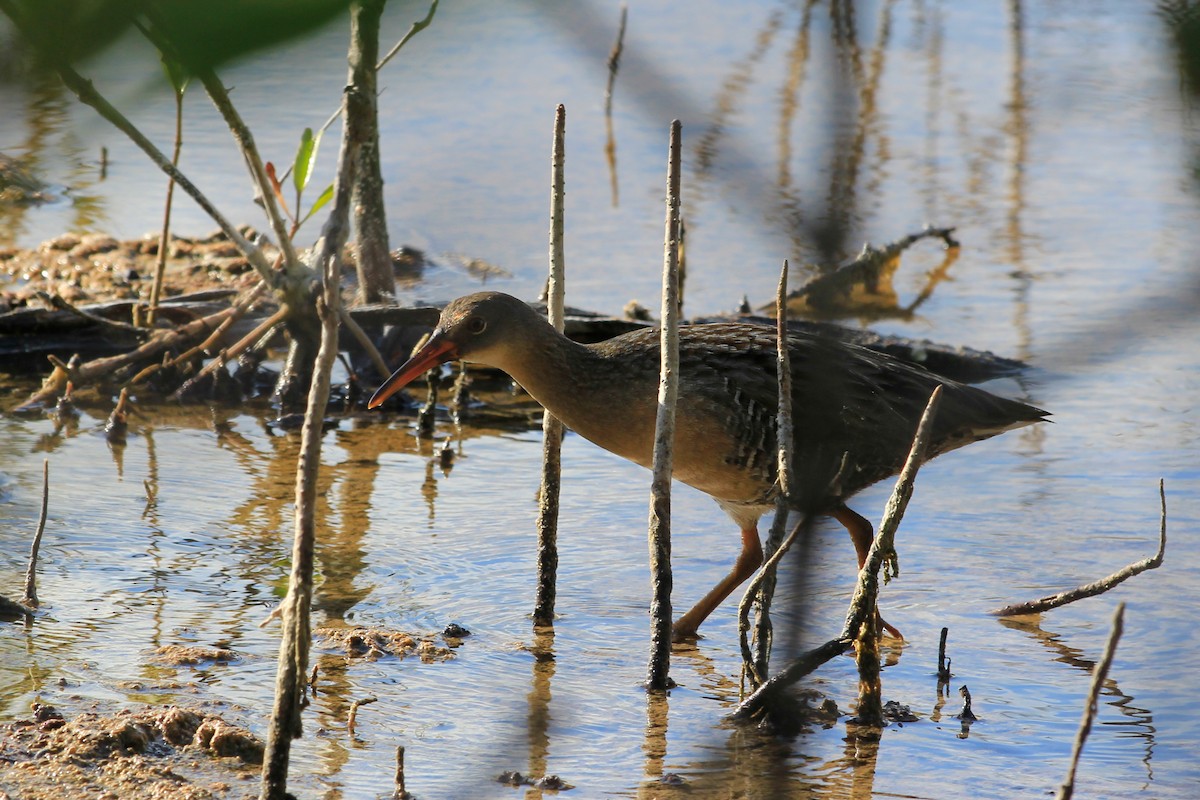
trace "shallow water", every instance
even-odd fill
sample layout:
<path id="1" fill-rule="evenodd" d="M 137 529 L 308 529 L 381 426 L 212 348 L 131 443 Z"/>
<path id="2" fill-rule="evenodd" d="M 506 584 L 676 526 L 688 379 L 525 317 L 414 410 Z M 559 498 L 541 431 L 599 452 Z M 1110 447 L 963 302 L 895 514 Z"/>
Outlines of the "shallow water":
<path id="1" fill-rule="evenodd" d="M 781 259 L 817 260 L 802 221 L 843 212 L 852 229 L 842 254 L 934 224 L 957 226 L 964 249 L 925 303 L 872 327 L 1024 357 L 1032 369 L 991 387 L 1053 411 L 1053 422 L 976 445 L 926 466 L 900 533 L 901 576 L 883 590 L 885 616 L 909 637 L 887 653 L 883 696 L 910 705 L 921 721 L 887 728 L 876 750 L 848 740 L 845 720 L 779 742 L 719 724 L 738 695 L 737 635 L 731 605 L 711 617 L 698 648 L 677 653 L 671 673 L 680 686 L 660 705 L 639 690 L 647 659 L 646 473 L 570 435 L 566 443 L 558 612 L 553 642 L 531 632 L 538 434 L 454 431 L 457 464 L 444 476 L 403 419 L 347 419 L 325 436 L 316 621 L 434 632 L 453 620 L 473 631 L 449 663 L 347 660 L 331 651 L 316 653 L 327 685 L 308 713 L 292 781 L 304 796 L 373 797 L 389 793 L 395 745 L 406 746 L 409 788 L 424 797 L 538 796 L 492 782 L 504 770 L 560 774 L 576 797 L 1015 797 L 1051 793 L 1063 778 L 1085 694 L 1117 601 L 1127 602 L 1126 627 L 1080 768 L 1080 797 L 1193 797 L 1200 782 L 1196 562 L 1200 358 L 1196 322 L 1194 121 L 1182 98 L 1160 18 L 1132 4 L 893 4 L 860 8 L 843 48 L 861 103 L 828 142 L 833 28 L 826 5 L 765 3 L 633 4 L 614 106 L 620 205 L 614 206 L 604 151 L 604 60 L 616 29 L 616 7 L 449 3 L 388 70 L 382 104 L 392 241 L 424 247 L 439 264 L 405 299 L 447 298 L 479 286 L 453 255 L 486 258 L 514 274 L 488 285 L 531 296 L 543 281 L 549 133 L 555 103 L 568 105 L 568 302 L 612 312 L 634 297 L 656 306 L 667 121 L 684 120 L 689 314 L 770 298 Z M 297 435 L 271 433 L 254 412 L 145 409 L 123 450 L 113 451 L 100 433 L 107 408 L 90 408 L 74 431 L 56 432 L 51 420 L 0 417 L 0 591 L 18 595 L 29 536 L 37 519 L 42 458 L 51 458 L 51 505 L 39 585 L 46 612 L 31 626 L 0 625 L 0 720 L 25 715 L 29 702 L 206 702 L 262 732 L 274 680 L 277 626 L 259 627 L 286 584 Z M 34 149 L 50 179 L 73 188 L 67 200 L 5 219 L 0 238 L 28 246 L 77 226 L 133 237 L 158 226 L 162 179 L 86 109 L 4 85 L 0 149 Z M 323 122 L 343 80 L 342 29 L 224 71 L 269 158 L 288 161 L 301 127 Z M 706 497 L 680 486 L 674 500 L 676 605 L 686 606 L 725 573 L 738 547 L 733 527 Z M 232 218 L 257 221 L 239 162 L 198 90 L 191 92 L 184 161 Z M 1165 564 L 1105 596 L 1049 613 L 1035 625 L 996 621 L 986 610 L 1089 581 L 1154 552 L 1160 476 L 1166 481 L 1170 537 Z M 838 527 L 820 527 L 804 599 L 804 628 L 815 641 L 837 632 L 852 582 L 852 550 Z M 164 142 L 171 123 L 154 65 L 131 45 L 88 67 L 98 83 Z M 957 693 L 939 702 L 934 674 L 939 628 L 949 626 L 955 688 L 969 685 L 980 720 L 962 737 Z M 224 645 L 241 656 L 231 664 L 174 669 L 152 664 L 151 651 L 162 644 Z M 902 305 L 912 302 L 943 255 L 926 242 L 907 252 L 895 282 Z M 814 686 L 849 713 L 857 684 L 852 661 L 840 658 L 818 670 Z M 175 229 L 198 234 L 213 227 L 181 201 Z M 854 506 L 877 520 L 889 486 L 864 491 Z M 392 7 L 384 40 L 401 35 L 416 10 Z M 113 161 L 103 183 L 93 173 L 99 134 Z M 356 738 L 345 731 L 350 702 L 377 696 L 359 711 Z M 662 773 L 682 775 L 686 788 L 661 785 Z M 21 385 L 2 404 L 11 409 L 30 388 Z"/>

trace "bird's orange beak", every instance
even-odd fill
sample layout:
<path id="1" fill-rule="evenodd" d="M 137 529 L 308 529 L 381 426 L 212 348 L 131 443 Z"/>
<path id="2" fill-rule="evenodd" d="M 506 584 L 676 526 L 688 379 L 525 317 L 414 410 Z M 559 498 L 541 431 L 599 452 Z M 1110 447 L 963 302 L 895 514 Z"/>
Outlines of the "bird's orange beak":
<path id="1" fill-rule="evenodd" d="M 368 409 L 375 409 L 390 397 L 429 369 L 458 358 L 458 351 L 455 343 L 440 336 L 436 330 L 426 343 L 404 364 L 393 373 L 376 391 L 368 402 Z"/>

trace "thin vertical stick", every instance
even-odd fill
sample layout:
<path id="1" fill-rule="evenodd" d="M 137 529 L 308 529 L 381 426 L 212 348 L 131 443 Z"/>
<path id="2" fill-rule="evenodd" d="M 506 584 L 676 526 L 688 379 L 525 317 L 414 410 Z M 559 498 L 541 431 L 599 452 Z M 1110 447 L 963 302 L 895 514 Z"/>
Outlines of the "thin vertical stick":
<path id="1" fill-rule="evenodd" d="M 358 144 L 343 131 L 332 211 L 313 250 L 315 263 L 322 265 L 323 291 L 317 298 L 317 311 L 321 326 L 320 342 L 308 395 L 296 473 L 293 551 L 288 591 L 281 605 L 282 629 L 272 715 L 268 729 L 260 789 L 260 800 L 283 800 L 288 796 L 287 781 L 291 741 L 302 734 L 301 712 L 306 702 L 306 678 L 311 639 L 310 607 L 312 602 L 316 509 L 324 414 L 328 403 L 332 367 L 337 356 L 340 298 L 341 252 L 348 236 L 351 200 L 355 178 Z M 351 70 L 355 69 L 355 49 L 351 47 Z M 352 84 L 345 91 L 356 91 Z"/>
<path id="2" fill-rule="evenodd" d="M 147 318 L 147 327 L 154 327 L 160 300 L 170 242 L 170 223 L 175 183 L 174 176 L 169 176 L 164 207 L 163 222 L 159 242 L 159 250 L 157 255 Z M 174 79 L 175 69 L 172 65 L 169 69 L 174 90 L 176 106 L 175 112 L 175 137 L 171 163 L 174 168 L 178 168 L 182 144 L 182 122 L 184 93 Z"/>
<path id="3" fill-rule="evenodd" d="M 777 476 L 778 492 L 774 519 L 767 538 L 765 554 L 771 567 L 762 571 L 761 583 L 756 593 L 758 601 L 754 640 L 755 648 L 751 659 L 745 639 L 748 622 L 744 622 L 743 608 L 754 595 L 748 591 L 739 607 L 739 629 L 744 657 L 753 688 L 766 681 L 768 670 L 772 630 L 769 612 L 775 586 L 775 570 L 778 560 L 771 558 L 784 541 L 789 505 L 791 485 L 791 448 L 793 437 L 790 362 L 787 333 L 787 300 L 788 262 L 784 260 L 777 290 L 777 377 L 778 391 L 777 434 L 778 459 Z"/>
<path id="4" fill-rule="evenodd" d="M 1125 605 L 1122 601 L 1118 606 L 1113 616 L 1112 629 L 1100 661 L 1094 669 L 1087 702 L 1081 722 L 1074 741 L 1068 774 L 1057 795 L 1058 800 L 1070 800 L 1073 796 L 1077 768 L 1084 744 L 1089 734 L 1097 712 L 1098 697 L 1108 674 L 1118 642 L 1123 632 L 1123 618 Z"/>
<path id="5" fill-rule="evenodd" d="M 672 579 L 670 559 L 670 541 L 671 479 L 673 467 L 673 444 L 675 428 L 675 406 L 678 387 L 679 308 L 677 294 L 681 129 L 679 119 L 671 123 L 670 134 L 662 299 L 661 366 L 653 460 L 653 473 L 648 535 L 652 581 L 651 622 L 651 646 L 647 685 L 650 690 L 664 690 L 669 687 L 669 664 L 671 641 L 671 601 Z"/>
<path id="6" fill-rule="evenodd" d="M 561 468 L 562 423 L 547 410 L 543 414 L 543 466 L 537 523 L 538 545 L 538 580 L 533 618 L 535 625 L 552 625 L 556 598 L 556 575 L 558 563 L 557 537 Z M 561 103 L 556 109 L 552 151 L 552 178 L 547 305 L 548 319 L 558 332 L 562 332 L 564 325 L 565 259 L 563 242 L 564 210 L 565 108 Z"/>
<path id="7" fill-rule="evenodd" d="M 39 604 L 36 589 L 36 566 L 40 547 L 48 515 L 48 496 L 49 492 L 48 469 L 48 457 L 43 464 L 43 488 L 41 509 L 38 523 L 33 541 L 31 546 L 29 562 L 26 575 L 23 603 L 30 608 L 37 608 Z"/>

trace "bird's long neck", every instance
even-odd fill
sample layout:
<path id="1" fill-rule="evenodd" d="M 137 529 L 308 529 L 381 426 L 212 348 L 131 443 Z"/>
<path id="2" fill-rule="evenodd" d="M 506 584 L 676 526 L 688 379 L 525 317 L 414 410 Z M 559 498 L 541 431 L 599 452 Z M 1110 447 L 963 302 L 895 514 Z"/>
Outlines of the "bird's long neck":
<path id="1" fill-rule="evenodd" d="M 535 399 L 574 431 L 609 450 L 639 463 L 648 463 L 653 430 L 658 376 L 642 362 L 657 361 L 657 357 L 632 358 L 604 346 L 582 345 L 567 338 L 540 319 L 536 323 L 522 327 L 520 343 L 508 350 L 508 356 L 495 365 L 507 372 Z"/>

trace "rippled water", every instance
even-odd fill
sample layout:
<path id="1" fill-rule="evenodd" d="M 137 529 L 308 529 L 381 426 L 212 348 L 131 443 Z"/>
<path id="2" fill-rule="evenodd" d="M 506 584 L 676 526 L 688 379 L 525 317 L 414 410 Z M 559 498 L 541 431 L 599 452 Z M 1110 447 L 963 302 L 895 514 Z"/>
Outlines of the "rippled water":
<path id="1" fill-rule="evenodd" d="M 484 257 L 514 274 L 490 285 L 531 296 L 543 280 L 549 129 L 555 103 L 568 104 L 568 302 L 614 312 L 633 296 L 656 305 L 667 121 L 684 120 L 690 313 L 704 313 L 771 296 L 780 260 L 816 260 L 801 219 L 844 213 L 853 229 L 846 251 L 934 224 L 958 226 L 964 249 L 919 309 L 874 322 L 874 328 L 1024 357 L 1032 369 L 993 388 L 1053 411 L 1053 421 L 956 452 L 925 467 L 900 533 L 901 575 L 882 594 L 887 616 L 909 639 L 885 653 L 884 698 L 908 704 L 921 721 L 889 727 L 874 750 L 847 738 L 845 719 L 780 742 L 719 724 L 738 694 L 737 636 L 731 606 L 713 615 L 697 648 L 677 652 L 671 673 L 680 686 L 661 704 L 641 692 L 647 650 L 646 473 L 572 436 L 566 440 L 558 619 L 552 641 L 532 634 L 535 492 L 541 446 L 536 432 L 454 431 L 458 461 L 445 476 L 402 419 L 346 419 L 325 436 L 316 621 L 434 632 L 453 620 L 473 631 L 450 662 L 349 661 L 329 650 L 316 653 L 327 686 L 308 713 L 292 781 L 304 796 L 373 797 L 390 792 L 395 745 L 406 746 L 409 788 L 423 797 L 538 796 L 492 782 L 502 770 L 560 774 L 576 797 L 1008 797 L 1046 795 L 1062 780 L 1090 678 L 1117 601 L 1127 602 L 1126 627 L 1080 768 L 1080 797 L 1193 797 L 1200 783 L 1195 634 L 1200 345 L 1196 324 L 1194 127 L 1158 16 L 1134 4 L 876 4 L 834 24 L 825 4 L 630 3 L 629 31 L 614 103 L 619 206 L 604 158 L 603 63 L 616 29 L 616 7 L 450 3 L 389 69 L 382 98 L 392 240 L 426 248 L 439 264 L 414 292 L 422 299 L 452 296 L 478 285 L 453 256 Z M 0 591 L 17 595 L 38 510 L 42 458 L 51 459 L 51 506 L 39 586 L 46 610 L 32 626 L 0 625 L 0 720 L 25 715 L 29 702 L 206 702 L 262 732 L 274 680 L 277 626 L 259 627 L 286 584 L 297 435 L 269 431 L 257 413 L 146 407 L 123 450 L 113 451 L 100 433 L 108 406 L 93 406 L 73 430 L 56 431 L 52 420 L 0 417 Z M 0 239 L 29 245 L 76 226 L 133 237 L 158 226 L 161 179 L 84 108 L 1 86 L 0 149 L 35 151 L 51 179 L 73 188 L 67 200 L 5 219 Z M 286 162 L 302 127 L 321 124 L 344 78 L 339 29 L 224 73 L 271 158 Z M 732 525 L 706 497 L 679 486 L 674 505 L 676 605 L 686 606 L 725 573 L 739 545 Z M 1170 538 L 1165 565 L 1110 593 L 1021 624 L 995 620 L 986 610 L 1091 580 L 1154 552 L 1160 476 L 1166 480 Z M 191 92 L 185 163 L 235 219 L 257 220 L 238 162 L 198 90 Z M 852 551 L 839 527 L 820 527 L 802 623 L 814 641 L 837 632 L 852 582 Z M 165 142 L 169 103 L 133 44 L 89 67 L 99 83 Z M 934 675 L 939 628 L 949 626 L 955 687 L 969 685 L 980 720 L 963 737 L 958 694 L 939 700 Z M 192 668 L 155 665 L 151 652 L 163 644 L 223 645 L 239 654 L 238 662 Z M 907 253 L 895 282 L 902 306 L 913 301 L 943 254 L 923 243 Z M 818 670 L 814 686 L 850 712 L 857 683 L 852 660 L 839 659 Z M 845 86 L 863 101 L 829 138 L 836 54 L 849 59 Z M 877 520 L 889 487 L 873 487 L 854 506 Z M 213 227 L 180 203 L 176 229 L 197 234 Z M 102 184 L 89 170 L 101 136 L 113 162 Z M 417 11 L 392 7 L 384 39 L 400 35 Z M 359 711 L 355 738 L 345 731 L 351 701 L 378 697 Z M 21 384 L 2 403 L 11 409 L 31 387 Z M 659 784 L 662 773 L 682 775 L 685 788 Z"/>

